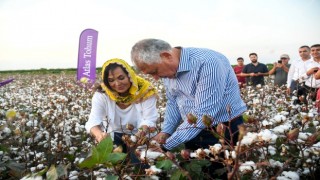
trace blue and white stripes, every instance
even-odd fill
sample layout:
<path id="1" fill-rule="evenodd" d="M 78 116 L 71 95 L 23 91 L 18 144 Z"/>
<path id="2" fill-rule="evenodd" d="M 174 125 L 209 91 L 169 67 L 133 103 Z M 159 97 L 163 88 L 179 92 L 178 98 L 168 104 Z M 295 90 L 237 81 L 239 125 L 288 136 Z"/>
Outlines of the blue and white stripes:
<path id="1" fill-rule="evenodd" d="M 214 125 L 220 122 L 225 122 L 240 115 L 246 110 L 246 106 L 241 98 L 237 79 L 231 66 L 227 58 L 221 54 L 210 49 L 192 48 L 182 48 L 179 65 L 176 77 L 175 79 L 163 79 L 166 88 L 167 98 L 168 99 L 166 109 L 163 132 L 171 134 L 164 145 L 164 147 L 170 150 L 175 147 L 196 137 L 205 126 L 202 122 L 202 115 L 208 115 L 214 118 L 213 126 Z M 197 116 L 198 120 L 196 126 L 188 124 L 186 116 L 189 112 Z"/>

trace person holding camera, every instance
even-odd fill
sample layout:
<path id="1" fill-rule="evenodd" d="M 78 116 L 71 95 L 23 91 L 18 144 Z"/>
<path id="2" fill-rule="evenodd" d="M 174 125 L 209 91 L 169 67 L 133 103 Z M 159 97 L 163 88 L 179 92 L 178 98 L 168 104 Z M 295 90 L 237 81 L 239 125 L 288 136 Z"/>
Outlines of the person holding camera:
<path id="1" fill-rule="evenodd" d="M 287 83 L 287 79 L 288 73 L 290 67 L 290 63 L 289 65 L 288 62 L 290 59 L 289 55 L 287 54 L 283 54 L 280 56 L 280 60 L 277 61 L 279 62 L 275 62 L 273 68 L 269 71 L 269 75 L 275 74 L 274 85 L 280 87 L 286 84 Z"/>

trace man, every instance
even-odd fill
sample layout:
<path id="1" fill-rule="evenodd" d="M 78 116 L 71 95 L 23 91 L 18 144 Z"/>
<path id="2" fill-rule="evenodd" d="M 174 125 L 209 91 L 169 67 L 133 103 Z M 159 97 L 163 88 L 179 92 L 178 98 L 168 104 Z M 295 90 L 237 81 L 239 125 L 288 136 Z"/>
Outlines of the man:
<path id="1" fill-rule="evenodd" d="M 305 45 L 299 48 L 299 54 L 301 58 L 302 59 L 296 60 L 298 61 L 293 62 L 289 69 L 287 80 L 287 94 L 289 94 L 291 95 L 294 91 L 298 89 L 299 85 L 299 83 L 303 84 L 305 81 L 305 79 L 299 79 L 299 77 L 303 75 L 307 71 L 306 66 L 310 61 L 311 60 L 310 51 L 310 47 Z"/>
<path id="2" fill-rule="evenodd" d="M 210 132 L 206 130 L 207 126 L 203 123 L 202 118 L 205 115 L 212 117 L 211 126 L 215 126 L 219 123 L 223 123 L 228 127 L 230 121 L 230 128 L 234 134 L 233 139 L 233 145 L 237 140 L 238 125 L 243 123 L 242 114 L 247 108 L 241 98 L 237 79 L 227 58 L 223 55 L 215 51 L 209 49 L 176 47 L 172 48 L 169 43 L 158 39 L 145 39 L 138 42 L 132 47 L 131 56 L 132 60 L 139 70 L 145 74 L 151 74 L 155 80 L 162 78 L 166 91 L 167 100 L 165 117 L 162 130 L 154 139 L 163 144 L 161 149 L 164 151 L 172 149 L 183 143 L 187 149 L 195 150 L 199 148 L 207 148 L 211 145 L 218 143 L 218 139 L 213 136 Z M 193 124 L 189 124 L 187 116 L 190 113 L 198 119 Z M 225 136 L 229 137 L 229 132 L 225 132 Z"/>
<path id="3" fill-rule="evenodd" d="M 269 71 L 269 75 L 275 74 L 274 85 L 280 87 L 286 84 L 287 83 L 287 79 L 288 73 L 290 67 L 290 63 L 289 65 L 288 62 L 290 59 L 289 55 L 285 54 L 284 54 L 280 56 L 280 60 L 277 62 L 275 62 L 273 68 Z"/>
<path id="4" fill-rule="evenodd" d="M 320 89 L 320 80 L 316 79 L 318 75 L 316 75 L 320 67 L 320 44 L 315 44 L 310 47 L 311 51 L 311 55 L 313 58 L 313 60 L 309 61 L 310 62 L 306 64 L 306 69 L 307 69 L 306 73 L 299 77 L 302 79 L 305 79 L 305 83 L 303 87 L 298 90 L 298 95 L 304 95 L 305 97 L 310 96 L 308 97 L 314 101 L 316 100 L 316 94 L 318 90 L 319 87 Z"/>
<path id="5" fill-rule="evenodd" d="M 269 71 L 266 65 L 258 62 L 258 55 L 255 53 L 250 53 L 249 56 L 251 63 L 246 65 L 243 70 L 242 72 L 242 76 L 245 76 L 247 85 L 250 85 L 255 86 L 259 84 L 263 85 L 265 84 L 264 80 L 264 76 L 268 76 L 269 75 Z"/>
<path id="6" fill-rule="evenodd" d="M 237 61 L 238 65 L 237 65 L 233 68 L 238 80 L 238 82 L 241 88 L 244 86 L 245 82 L 245 77 L 242 77 L 242 71 L 244 67 L 244 59 L 242 57 L 238 57 L 240 58 L 237 58 Z"/>

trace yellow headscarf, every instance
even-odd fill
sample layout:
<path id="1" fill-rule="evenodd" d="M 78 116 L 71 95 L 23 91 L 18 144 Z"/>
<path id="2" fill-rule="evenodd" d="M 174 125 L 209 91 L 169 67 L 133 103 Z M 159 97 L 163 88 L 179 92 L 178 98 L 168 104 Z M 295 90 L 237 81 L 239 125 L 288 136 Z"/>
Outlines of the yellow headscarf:
<path id="1" fill-rule="evenodd" d="M 129 78 L 131 82 L 131 86 L 129 90 L 129 95 L 125 97 L 119 95 L 117 92 L 110 89 L 102 82 L 101 85 L 102 88 L 111 99 L 117 102 L 121 103 L 130 104 L 136 102 L 141 102 L 156 94 L 156 91 L 154 87 L 152 87 L 150 82 L 138 76 L 131 67 L 128 63 L 121 59 L 114 58 L 107 61 L 103 64 L 102 68 L 101 77 L 103 81 L 105 79 L 104 74 L 105 74 L 105 70 L 108 65 L 116 63 L 122 66 L 127 70 Z"/>

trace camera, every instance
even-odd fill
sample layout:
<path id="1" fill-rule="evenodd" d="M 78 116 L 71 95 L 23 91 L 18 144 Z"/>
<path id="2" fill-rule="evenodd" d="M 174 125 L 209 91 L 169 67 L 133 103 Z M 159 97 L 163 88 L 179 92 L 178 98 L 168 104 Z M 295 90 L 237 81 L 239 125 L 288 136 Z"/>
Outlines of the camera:
<path id="1" fill-rule="evenodd" d="M 283 60 L 278 60 L 278 64 L 279 62 L 281 65 L 282 61 Z"/>

